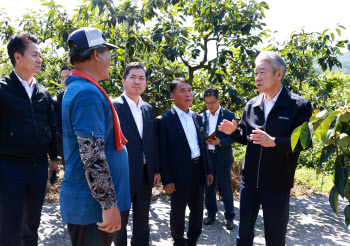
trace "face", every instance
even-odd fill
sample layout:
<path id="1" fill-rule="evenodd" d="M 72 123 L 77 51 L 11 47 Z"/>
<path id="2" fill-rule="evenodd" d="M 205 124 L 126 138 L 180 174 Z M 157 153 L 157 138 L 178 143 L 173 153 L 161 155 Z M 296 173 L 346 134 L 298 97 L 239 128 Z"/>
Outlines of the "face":
<path id="1" fill-rule="evenodd" d="M 19 53 L 14 53 L 16 62 L 14 67 L 22 72 L 20 73 L 27 74 L 30 76 L 32 76 L 41 72 L 41 68 L 42 62 L 40 50 L 38 45 L 34 43 L 29 43 L 26 45 L 26 49 L 24 52 L 23 56 Z"/>
<path id="2" fill-rule="evenodd" d="M 61 75 L 61 84 L 65 91 L 66 90 L 67 86 L 65 83 L 65 79 L 69 76 L 70 76 L 71 72 L 70 70 L 62 70 Z"/>
<path id="3" fill-rule="evenodd" d="M 261 61 L 256 64 L 255 73 L 255 78 L 256 86 L 259 92 L 262 92 L 269 95 L 269 94 L 273 95 L 277 90 L 277 92 L 280 90 L 281 86 L 282 77 L 283 73 L 281 69 L 275 72 L 273 72 L 273 68 L 272 64 L 268 61 Z"/>
<path id="4" fill-rule="evenodd" d="M 213 114 L 217 111 L 220 105 L 220 99 L 215 97 L 216 96 L 208 96 L 204 98 L 205 104 L 208 110 Z"/>
<path id="5" fill-rule="evenodd" d="M 98 53 L 99 69 L 100 80 L 103 80 L 108 79 L 109 75 L 110 67 L 111 60 L 110 51 L 108 48 L 106 51 L 102 53 Z"/>
<path id="6" fill-rule="evenodd" d="M 191 88 L 191 86 L 187 83 L 178 83 L 175 88 L 171 96 L 174 101 L 174 102 L 177 107 L 185 112 L 187 112 L 189 108 L 192 104 L 192 100 L 193 94 Z"/>
<path id="7" fill-rule="evenodd" d="M 146 87 L 146 76 L 145 71 L 141 68 L 133 68 L 131 69 L 130 69 L 128 74 L 125 79 L 122 80 L 126 95 L 131 98 L 138 97 L 143 93 Z"/>

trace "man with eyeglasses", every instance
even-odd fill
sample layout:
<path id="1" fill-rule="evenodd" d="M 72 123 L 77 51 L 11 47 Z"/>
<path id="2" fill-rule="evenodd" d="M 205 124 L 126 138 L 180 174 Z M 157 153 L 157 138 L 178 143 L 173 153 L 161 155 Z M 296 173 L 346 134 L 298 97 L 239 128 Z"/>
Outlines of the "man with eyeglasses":
<path id="1" fill-rule="evenodd" d="M 233 220 L 235 216 L 234 208 L 231 173 L 231 167 L 234 161 L 232 153 L 232 145 L 234 141 L 226 134 L 217 130 L 220 123 L 225 119 L 229 121 L 235 120 L 235 116 L 234 113 L 222 108 L 220 105 L 219 91 L 213 87 L 204 91 L 204 99 L 207 110 L 203 114 L 203 119 L 204 131 L 207 137 L 206 141 L 213 172 L 213 185 L 207 187 L 205 193 L 205 204 L 207 211 L 207 216 L 204 220 L 204 225 L 211 225 L 216 219 L 217 208 L 216 199 L 217 183 L 220 183 L 220 194 L 223 200 L 225 210 L 226 228 L 228 230 L 232 230 L 234 226 Z"/>

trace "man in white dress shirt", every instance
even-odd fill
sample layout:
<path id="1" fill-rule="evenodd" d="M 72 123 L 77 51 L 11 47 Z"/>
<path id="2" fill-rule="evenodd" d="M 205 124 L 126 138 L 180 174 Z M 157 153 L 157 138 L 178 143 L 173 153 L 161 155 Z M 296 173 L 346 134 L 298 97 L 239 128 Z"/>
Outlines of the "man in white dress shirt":
<path id="1" fill-rule="evenodd" d="M 202 117 L 189 109 L 192 103 L 192 92 L 190 84 L 188 80 L 183 78 L 176 78 L 170 84 L 170 93 L 171 97 L 174 101 L 174 105 L 172 109 L 157 118 L 157 127 L 159 151 L 159 160 L 162 179 L 163 187 L 166 192 L 171 195 L 171 203 L 170 222 L 171 234 L 174 240 L 174 245 L 184 246 L 195 245 L 201 233 L 202 228 L 204 187 L 211 184 L 213 178 L 204 136 Z M 188 230 L 186 235 L 184 235 L 185 223 L 185 210 L 188 205 L 190 212 Z"/>
<path id="2" fill-rule="evenodd" d="M 152 106 L 142 100 L 141 95 L 145 90 L 148 76 L 148 70 L 141 62 L 132 62 L 126 66 L 123 76 L 122 82 L 125 90 L 121 97 L 113 100 L 113 104 L 118 114 L 122 131 L 128 142 L 126 145 L 128 151 L 129 163 L 130 187 L 130 192 L 133 211 L 133 233 L 131 241 L 131 245 L 149 245 L 149 235 L 150 231 L 149 224 L 149 212 L 152 190 L 153 187 L 159 185 L 160 179 L 157 150 L 157 142 L 155 120 L 155 115 Z M 129 210 L 121 212 L 122 223 L 121 230 L 116 233 L 115 246 L 127 246 L 127 231 L 126 227 L 128 223 Z"/>
<path id="3" fill-rule="evenodd" d="M 222 108 L 220 105 L 219 91 L 215 88 L 209 88 L 204 93 L 204 100 L 208 110 L 203 113 L 204 131 L 208 137 L 215 132 L 216 135 L 212 138 L 206 141 L 208 148 L 209 155 L 213 170 L 213 185 L 207 187 L 205 195 L 205 204 L 207 211 L 207 217 L 204 221 L 204 225 L 210 225 L 215 221 L 217 210 L 216 198 L 217 182 L 221 189 L 220 193 L 224 204 L 226 224 L 226 229 L 231 230 L 234 228 L 233 218 L 235 217 L 233 197 L 231 171 L 231 167 L 234 161 L 232 151 L 232 147 L 233 141 L 231 137 L 222 132 L 218 131 L 218 127 L 223 120 L 225 119 L 229 121 L 235 120 L 235 116 L 234 113 Z"/>

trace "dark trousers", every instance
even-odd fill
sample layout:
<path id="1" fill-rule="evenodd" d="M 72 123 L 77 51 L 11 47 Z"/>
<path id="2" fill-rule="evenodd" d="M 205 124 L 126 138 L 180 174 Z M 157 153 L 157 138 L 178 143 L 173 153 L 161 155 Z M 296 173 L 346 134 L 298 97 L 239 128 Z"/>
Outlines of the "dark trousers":
<path id="1" fill-rule="evenodd" d="M 237 246 L 248 246 L 253 245 L 254 233 L 254 228 L 257 216 L 260 208 L 260 204 L 262 205 L 264 221 L 265 238 L 267 246 L 285 246 L 285 238 L 289 216 L 289 206 L 290 190 L 278 191 L 265 191 L 248 185 L 241 181 L 240 212 L 240 221 L 237 238 Z"/>
<path id="2" fill-rule="evenodd" d="M 171 234 L 174 240 L 174 246 L 196 245 L 196 243 L 201 233 L 202 229 L 203 210 L 204 190 L 204 186 L 202 169 L 200 163 L 192 164 L 192 184 L 191 191 L 187 195 L 179 194 L 175 191 L 175 192 L 171 194 L 171 205 L 170 220 Z M 187 237 L 184 237 L 185 221 L 185 214 L 186 206 L 188 206 L 190 211 L 189 218 L 189 224 L 188 228 Z M 176 184 L 175 187 L 176 190 Z"/>
<path id="3" fill-rule="evenodd" d="M 146 165 L 144 165 L 142 185 L 137 192 L 132 192 L 130 193 L 132 205 L 133 223 L 132 231 L 131 245 L 136 246 L 144 246 L 149 245 L 150 230 L 149 223 L 149 214 L 150 206 L 152 191 L 152 185 L 149 184 L 148 177 L 147 169 Z M 129 215 L 130 210 L 126 210 L 121 212 L 121 219 L 122 221 L 121 230 L 117 231 L 115 240 L 114 242 L 116 246 L 127 246 L 127 227 Z"/>
<path id="4" fill-rule="evenodd" d="M 217 162 L 216 153 L 209 152 L 209 155 L 212 166 L 213 172 L 213 182 L 211 186 L 206 187 L 205 198 L 205 204 L 207 211 L 207 215 L 210 217 L 214 217 L 217 212 L 216 196 L 217 184 L 218 179 L 220 184 L 220 190 L 221 188 L 220 194 L 223 200 L 225 211 L 225 218 L 228 220 L 233 220 L 235 216 L 234 207 L 233 195 L 231 173 L 231 165 L 227 166 L 222 166 Z"/>
<path id="5" fill-rule="evenodd" d="M 114 239 L 115 233 L 108 233 L 104 231 L 99 230 L 97 224 L 93 223 L 94 224 L 84 225 L 67 224 L 68 230 L 70 237 L 72 245 L 73 246 L 110 246 L 112 243 Z"/>
<path id="6" fill-rule="evenodd" d="M 39 227 L 42 207 L 44 200 L 48 175 L 48 162 L 47 160 L 37 166 L 29 165 L 25 165 L 4 160 L 0 160 L 0 246 L 36 246 L 38 243 L 38 234 L 37 232 Z"/>

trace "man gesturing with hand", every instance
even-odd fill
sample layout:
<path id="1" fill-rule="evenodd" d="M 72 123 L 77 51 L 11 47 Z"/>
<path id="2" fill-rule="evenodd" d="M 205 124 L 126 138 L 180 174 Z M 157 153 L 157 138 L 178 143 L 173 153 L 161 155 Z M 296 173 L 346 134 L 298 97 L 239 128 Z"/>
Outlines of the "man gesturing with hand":
<path id="1" fill-rule="evenodd" d="M 303 148 L 299 143 L 292 152 L 290 138 L 293 130 L 310 119 L 312 111 L 311 105 L 309 101 L 289 91 L 282 83 L 286 73 L 286 64 L 280 55 L 274 52 L 268 51 L 260 54 L 256 60 L 255 77 L 256 87 L 261 94 L 248 102 L 244 110 L 240 123 L 237 125 L 236 121 L 231 121 L 224 120 L 219 127 L 219 130 L 231 136 L 235 141 L 247 145 L 246 153 L 242 168 L 242 173 L 240 203 L 240 221 L 237 238 L 237 244 L 246 246 L 253 245 L 255 222 L 261 205 L 263 210 L 266 245 L 279 246 L 285 245 L 285 238 L 289 215 L 289 206 L 290 190 L 293 186 L 294 175 L 300 152 Z"/>

